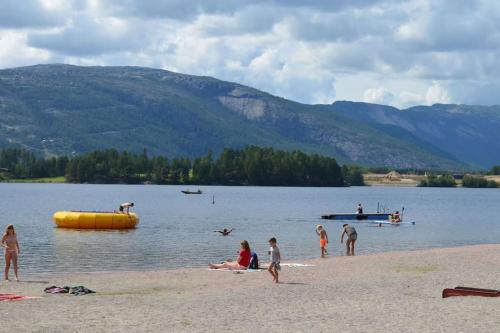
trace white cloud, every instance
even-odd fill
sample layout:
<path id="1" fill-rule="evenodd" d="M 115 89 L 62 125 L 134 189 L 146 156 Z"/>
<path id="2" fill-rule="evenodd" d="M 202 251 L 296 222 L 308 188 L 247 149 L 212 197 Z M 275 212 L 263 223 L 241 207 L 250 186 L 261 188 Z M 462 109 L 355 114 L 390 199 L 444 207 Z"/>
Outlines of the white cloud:
<path id="1" fill-rule="evenodd" d="M 394 96 L 391 92 L 386 89 L 382 87 L 378 87 L 380 88 L 371 88 L 366 90 L 363 95 L 363 101 L 368 103 L 383 104 L 388 105 L 392 104 L 393 100 L 394 100 Z"/>
<path id="2" fill-rule="evenodd" d="M 28 41 L 28 45 L 62 54 L 74 56 L 91 56 L 106 53 L 110 53 L 122 51 L 131 52 L 137 51 L 140 47 L 147 44 L 149 39 L 147 26 L 142 26 L 140 30 L 136 29 L 132 22 L 120 18 L 108 17 L 101 17 L 95 18 L 84 15 L 81 15 L 74 18 L 63 28 L 58 31 L 52 31 L 40 33 L 33 33 L 29 35 Z"/>
<path id="3" fill-rule="evenodd" d="M 399 107 L 404 108 L 416 105 L 425 104 L 425 101 L 424 96 L 420 95 L 421 94 L 406 91 L 402 91 L 398 96 L 397 100 L 395 104 L 395 105 Z"/>
<path id="4" fill-rule="evenodd" d="M 51 7 L 49 1 L 25 0 L 2 0 L 0 4 L 0 28 L 4 28 L 19 29 L 33 27 L 52 27 L 64 23 L 65 18 L 63 8 L 56 7 L 56 8 Z"/>
<path id="5" fill-rule="evenodd" d="M 29 47 L 26 44 L 26 34 L 22 32 L 12 31 L 7 31 L 5 32 L 0 32 L 0 67 L 8 68 L 9 67 L 15 67 L 29 65 L 36 63 L 44 62 L 50 59 L 50 52 L 47 51 Z"/>
<path id="6" fill-rule="evenodd" d="M 450 101 L 447 90 L 440 85 L 440 84 L 436 82 L 431 86 L 429 87 L 426 93 L 425 98 L 427 104 L 430 105 L 438 103 L 443 104 L 449 103 Z"/>
<path id="7" fill-rule="evenodd" d="M 64 62 L 89 65 L 133 65 L 157 67 L 198 75 L 208 75 L 249 85 L 299 102 L 324 103 L 346 99 L 405 106 L 417 104 L 454 103 L 499 104 L 500 70 L 500 6 L 493 0 L 456 1 L 452 0 L 411 0 L 403 2 L 390 0 L 329 1 L 283 0 L 218 0 L 212 1 L 144 0 L 29 0 L 23 1 L 3 0 L 0 15 L 0 68 L 47 62 Z"/>

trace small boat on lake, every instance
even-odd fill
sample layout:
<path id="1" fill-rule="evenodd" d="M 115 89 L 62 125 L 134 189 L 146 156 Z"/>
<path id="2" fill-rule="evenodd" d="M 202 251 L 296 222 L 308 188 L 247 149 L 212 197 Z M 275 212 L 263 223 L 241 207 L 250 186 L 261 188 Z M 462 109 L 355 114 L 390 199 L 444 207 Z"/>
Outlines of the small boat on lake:
<path id="1" fill-rule="evenodd" d="M 193 192 L 194 191 L 186 190 L 185 190 L 180 191 L 185 194 L 201 194 L 203 193 L 199 188 L 198 190 Z"/>
<path id="2" fill-rule="evenodd" d="M 61 228 L 84 229 L 128 229 L 135 228 L 139 221 L 138 216 L 134 213 L 127 213 L 91 211 L 58 211 L 53 216 L 54 223 Z"/>

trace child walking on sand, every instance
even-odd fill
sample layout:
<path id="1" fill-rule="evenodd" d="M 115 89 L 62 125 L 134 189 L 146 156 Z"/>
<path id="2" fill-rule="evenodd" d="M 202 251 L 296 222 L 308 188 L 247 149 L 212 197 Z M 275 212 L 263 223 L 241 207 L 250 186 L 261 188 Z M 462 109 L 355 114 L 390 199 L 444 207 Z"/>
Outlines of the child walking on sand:
<path id="1" fill-rule="evenodd" d="M 270 249 L 269 251 L 270 259 L 270 263 L 268 269 L 268 270 L 273 277 L 273 281 L 278 284 L 278 272 L 281 268 L 280 267 L 280 262 L 281 258 L 279 249 L 277 246 L 277 241 L 275 237 L 274 237 L 270 239 L 269 240 Z"/>
<path id="2" fill-rule="evenodd" d="M 317 235 L 320 237 L 321 259 L 322 258 L 324 258 L 327 252 L 326 248 L 328 243 L 328 236 L 325 229 L 324 229 L 322 225 L 317 225 L 316 230 Z"/>
<path id="3" fill-rule="evenodd" d="M 9 281 L 8 275 L 10 268 L 11 260 L 14 267 L 15 280 L 18 281 L 18 270 L 17 259 L 20 252 L 19 245 L 17 239 L 17 235 L 13 225 L 8 225 L 4 234 L 1 240 L 1 246 L 4 247 L 5 259 L 5 271 L 4 276 L 6 281 Z"/>

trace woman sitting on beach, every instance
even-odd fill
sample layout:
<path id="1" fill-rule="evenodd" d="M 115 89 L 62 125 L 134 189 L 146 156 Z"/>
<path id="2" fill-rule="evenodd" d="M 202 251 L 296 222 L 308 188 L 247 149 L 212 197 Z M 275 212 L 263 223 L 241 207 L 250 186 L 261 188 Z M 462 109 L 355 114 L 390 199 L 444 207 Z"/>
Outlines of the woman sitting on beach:
<path id="1" fill-rule="evenodd" d="M 249 244 L 245 239 L 240 244 L 241 246 L 238 258 L 237 258 L 236 262 L 228 261 L 221 264 L 209 264 L 209 268 L 214 269 L 222 269 L 224 268 L 232 270 L 246 270 L 250 264 L 251 256 L 251 252 Z"/>

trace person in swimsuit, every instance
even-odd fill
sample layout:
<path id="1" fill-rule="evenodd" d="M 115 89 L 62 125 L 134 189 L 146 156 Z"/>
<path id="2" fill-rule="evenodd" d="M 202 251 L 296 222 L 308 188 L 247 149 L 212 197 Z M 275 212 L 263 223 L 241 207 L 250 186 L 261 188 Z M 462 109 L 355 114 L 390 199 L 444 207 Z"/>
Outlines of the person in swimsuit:
<path id="1" fill-rule="evenodd" d="M 7 282 L 9 280 L 8 276 L 10 268 L 11 260 L 14 267 L 15 280 L 18 281 L 18 267 L 17 260 L 20 250 L 18 242 L 16 233 L 13 225 L 8 225 L 4 234 L 1 241 L 1 246 L 4 247 L 5 259 L 5 273 L 4 277 Z"/>
<path id="2" fill-rule="evenodd" d="M 362 203 L 359 203 L 357 208 L 356 212 L 358 215 L 362 215 L 363 213 L 363 208 L 361 204 Z"/>
<path id="3" fill-rule="evenodd" d="M 129 203 L 128 202 L 126 203 L 122 203 L 119 208 L 119 210 L 121 213 L 125 213 L 124 211 L 126 208 L 126 214 L 129 214 L 129 211 L 131 207 L 134 207 L 134 203 L 133 202 Z"/>
<path id="4" fill-rule="evenodd" d="M 271 261 L 269 265 L 268 270 L 273 277 L 273 281 L 278 284 L 278 273 L 281 269 L 280 265 L 281 257 L 279 249 L 277 246 L 277 241 L 275 237 L 274 237 L 270 239 L 269 238 L 270 251 L 269 249 L 268 253 L 270 256 Z"/>
<path id="5" fill-rule="evenodd" d="M 401 222 L 401 216 L 399 212 L 400 211 L 397 211 L 393 214 L 391 214 L 391 222 L 393 222 L 397 223 Z"/>
<path id="6" fill-rule="evenodd" d="M 217 232 L 219 233 L 223 236 L 228 236 L 233 230 L 234 229 L 229 229 L 229 230 L 226 228 L 222 229 L 224 230 L 217 230 L 213 232 Z"/>
<path id="7" fill-rule="evenodd" d="M 219 264 L 208 264 L 209 268 L 214 269 L 223 269 L 225 268 L 231 270 L 246 270 L 250 264 L 251 256 L 251 252 L 250 247 L 248 241 L 244 240 L 240 242 L 240 250 L 239 255 L 236 262 L 231 261 L 227 261 L 223 263 Z"/>
<path id="8" fill-rule="evenodd" d="M 325 229 L 324 229 L 322 225 L 317 225 L 316 230 L 317 235 L 320 237 L 320 244 L 321 254 L 321 258 L 324 258 L 327 252 L 326 248 L 328 243 L 328 236 Z"/>
<path id="9" fill-rule="evenodd" d="M 344 224 L 343 227 L 343 231 L 341 237 L 341 243 L 343 243 L 344 234 L 345 235 L 347 235 L 346 248 L 347 246 L 347 255 L 354 255 L 354 245 L 357 239 L 357 234 L 356 229 L 348 224 Z"/>

